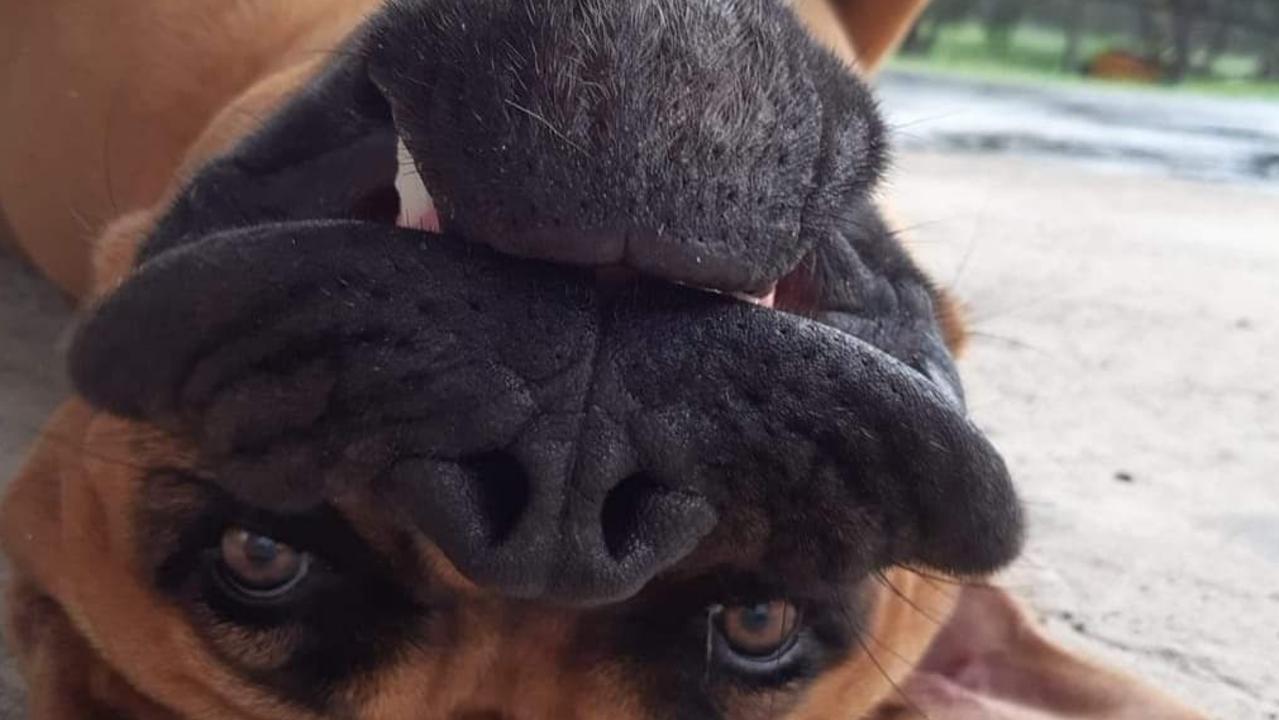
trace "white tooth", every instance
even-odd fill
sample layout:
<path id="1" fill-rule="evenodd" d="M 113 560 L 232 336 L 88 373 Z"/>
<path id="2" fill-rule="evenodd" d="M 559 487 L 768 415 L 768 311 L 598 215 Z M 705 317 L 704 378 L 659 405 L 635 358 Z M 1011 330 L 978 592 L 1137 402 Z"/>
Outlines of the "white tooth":
<path id="1" fill-rule="evenodd" d="M 776 288 L 775 286 L 764 295 L 760 296 L 752 295 L 742 292 L 736 292 L 730 293 L 735 297 L 746 302 L 764 307 L 770 308 L 774 307 L 774 303 Z"/>
<path id="2" fill-rule="evenodd" d="M 398 226 L 434 232 L 440 232 L 440 223 L 436 207 L 419 174 L 413 159 L 402 139 L 397 139 L 397 156 L 398 168 L 395 184 L 400 203 L 400 212 L 397 222 Z"/>

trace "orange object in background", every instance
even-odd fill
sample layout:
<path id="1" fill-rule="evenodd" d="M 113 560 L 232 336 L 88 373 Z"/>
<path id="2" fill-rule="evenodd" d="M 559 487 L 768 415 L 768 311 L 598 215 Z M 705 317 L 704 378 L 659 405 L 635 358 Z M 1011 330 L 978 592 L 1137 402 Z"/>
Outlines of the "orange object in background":
<path id="1" fill-rule="evenodd" d="M 1094 78 L 1155 83 L 1162 79 L 1163 74 L 1161 65 L 1157 62 L 1123 50 L 1107 50 L 1096 55 L 1086 66 L 1085 74 Z"/>

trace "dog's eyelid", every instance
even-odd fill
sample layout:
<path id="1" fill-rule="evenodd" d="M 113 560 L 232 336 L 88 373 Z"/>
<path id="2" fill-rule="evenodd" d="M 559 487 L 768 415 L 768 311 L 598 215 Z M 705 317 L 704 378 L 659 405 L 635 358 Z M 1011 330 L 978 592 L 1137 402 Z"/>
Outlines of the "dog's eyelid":
<path id="1" fill-rule="evenodd" d="M 179 532 L 200 547 L 191 550 L 202 550 L 216 547 L 225 531 L 230 528 L 238 527 L 287 545 L 299 552 L 311 555 L 320 565 L 336 567 L 357 564 L 373 552 L 369 546 L 334 507 L 326 504 L 303 512 L 291 514 L 274 512 L 242 503 L 207 481 L 190 479 L 190 483 L 209 494 L 199 509 L 181 520 Z"/>

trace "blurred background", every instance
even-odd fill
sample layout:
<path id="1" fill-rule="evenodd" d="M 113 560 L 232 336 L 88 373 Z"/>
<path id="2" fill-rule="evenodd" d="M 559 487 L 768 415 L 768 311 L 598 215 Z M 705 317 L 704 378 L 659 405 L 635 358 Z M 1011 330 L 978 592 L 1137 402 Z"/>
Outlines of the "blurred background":
<path id="1" fill-rule="evenodd" d="M 1057 640 L 1150 680 L 1218 718 L 1279 718 L 1279 509 L 1279 0 L 935 0 L 877 84 L 897 148 L 896 167 L 883 193 L 908 245 L 937 281 L 965 303 L 972 335 L 961 364 L 973 416 L 1004 452 L 1028 506 L 1032 526 L 1027 554 L 1002 581 L 1028 600 Z"/>
<path id="2" fill-rule="evenodd" d="M 885 86 L 889 105 L 902 120 L 919 124 L 901 137 L 903 147 L 978 152 L 1009 152 L 1068 157 L 1092 162 L 1146 167 L 1185 178 L 1262 183 L 1273 188 L 1279 181 L 1279 0 L 936 0 L 906 40 Z"/>
<path id="3" fill-rule="evenodd" d="M 1025 77 L 1092 77 L 1138 83 L 1163 83 L 1216 93 L 1279 96 L 1279 4 L 1271 0 L 936 0 L 905 41 L 901 65 Z"/>

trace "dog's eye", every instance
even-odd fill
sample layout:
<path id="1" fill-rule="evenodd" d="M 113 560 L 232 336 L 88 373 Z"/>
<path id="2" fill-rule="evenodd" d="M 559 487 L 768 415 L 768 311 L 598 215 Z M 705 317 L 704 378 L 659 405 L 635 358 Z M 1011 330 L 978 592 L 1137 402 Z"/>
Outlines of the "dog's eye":
<path id="1" fill-rule="evenodd" d="M 801 626 L 799 608 L 783 599 L 755 604 L 727 606 L 718 614 L 718 630 L 730 650 L 741 659 L 758 662 L 779 660 L 794 644 Z"/>
<path id="2" fill-rule="evenodd" d="M 311 563 L 310 556 L 272 538 L 238 527 L 233 527 L 226 530 L 221 539 L 220 548 L 220 568 L 223 579 L 238 593 L 253 599 L 270 600 L 280 598 L 294 588 L 305 578 Z"/>

